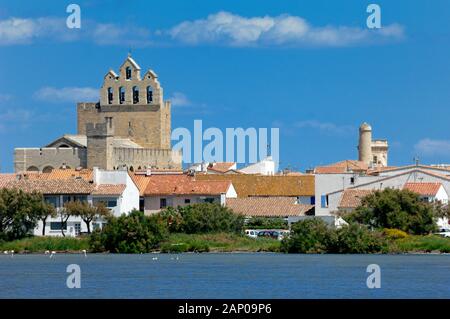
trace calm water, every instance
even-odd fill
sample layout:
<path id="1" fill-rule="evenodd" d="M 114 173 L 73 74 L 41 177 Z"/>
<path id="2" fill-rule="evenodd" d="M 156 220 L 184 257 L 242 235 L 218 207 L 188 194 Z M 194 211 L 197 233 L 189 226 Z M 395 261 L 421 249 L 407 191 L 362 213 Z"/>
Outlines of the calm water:
<path id="1" fill-rule="evenodd" d="M 450 255 L 295 255 L 273 254 L 246 254 L 112 255 L 67 255 L 59 254 L 52 258 L 47 255 L 30 255 L 0 256 L 0 298 L 450 298 Z M 68 289 L 66 285 L 67 274 L 66 267 L 70 264 L 78 264 L 81 268 L 81 289 Z M 367 274 L 366 267 L 370 264 L 378 264 L 381 268 L 381 289 L 368 289 L 366 285 Z"/>

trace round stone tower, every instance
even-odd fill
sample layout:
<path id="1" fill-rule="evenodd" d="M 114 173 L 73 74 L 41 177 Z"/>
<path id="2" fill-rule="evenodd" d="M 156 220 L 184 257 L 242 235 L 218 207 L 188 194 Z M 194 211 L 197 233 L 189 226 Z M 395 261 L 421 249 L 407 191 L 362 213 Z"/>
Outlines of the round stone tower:
<path id="1" fill-rule="evenodd" d="M 358 147 L 359 155 L 359 161 L 362 161 L 368 165 L 370 165 L 370 164 L 372 160 L 372 129 L 370 125 L 366 123 L 364 123 L 360 126 L 359 131 L 359 143 Z"/>

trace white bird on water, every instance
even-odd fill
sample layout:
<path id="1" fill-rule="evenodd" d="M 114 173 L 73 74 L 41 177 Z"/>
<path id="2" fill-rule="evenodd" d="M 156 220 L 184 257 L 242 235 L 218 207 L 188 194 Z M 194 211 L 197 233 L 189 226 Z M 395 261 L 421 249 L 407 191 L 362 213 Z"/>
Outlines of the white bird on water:
<path id="1" fill-rule="evenodd" d="M 57 253 L 54 251 L 52 251 L 50 255 L 50 259 L 51 258 Z"/>
<path id="2" fill-rule="evenodd" d="M 83 253 L 86 258 L 87 256 L 87 252 L 84 248 L 82 251 L 82 253 Z"/>
<path id="3" fill-rule="evenodd" d="M 51 251 L 47 250 L 43 253 L 46 255 L 50 253 L 50 252 Z"/>
<path id="4" fill-rule="evenodd" d="M 6 255 L 10 253 L 9 252 L 5 250 L 3 253 Z"/>
<path id="5" fill-rule="evenodd" d="M 153 257 L 152 260 L 158 260 L 158 257 Z"/>
<path id="6" fill-rule="evenodd" d="M 11 250 L 10 253 L 11 253 L 11 257 L 15 256 L 14 255 L 14 250 Z"/>

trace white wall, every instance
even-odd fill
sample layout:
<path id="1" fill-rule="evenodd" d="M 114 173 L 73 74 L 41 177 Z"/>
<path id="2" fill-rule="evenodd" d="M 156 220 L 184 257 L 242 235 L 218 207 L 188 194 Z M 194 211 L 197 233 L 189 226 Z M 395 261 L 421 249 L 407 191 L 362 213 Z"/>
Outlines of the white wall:
<path id="1" fill-rule="evenodd" d="M 328 207 L 322 207 L 322 196 L 325 196 L 330 193 L 365 183 L 375 180 L 379 179 L 382 177 L 372 176 L 360 176 L 359 174 L 351 173 L 343 173 L 339 174 L 315 174 L 315 212 L 316 216 L 324 216 L 329 215 L 332 210 Z"/>
<path id="2" fill-rule="evenodd" d="M 139 190 L 135 184 L 132 180 L 127 171 L 123 170 L 124 171 L 119 170 L 111 171 L 94 168 L 93 171 L 93 178 L 95 184 L 125 184 L 126 188 L 118 200 L 118 209 L 113 210 L 114 215 L 119 216 L 122 214 L 127 214 L 134 209 L 139 209 Z"/>
<path id="3" fill-rule="evenodd" d="M 246 174 L 253 174 L 270 175 L 274 175 L 275 171 L 275 163 L 270 156 L 267 158 L 261 161 L 250 165 L 239 170 L 242 172 Z"/>
<path id="4" fill-rule="evenodd" d="M 387 188 L 403 189 L 405 183 L 412 182 L 426 182 L 441 183 L 446 193 L 448 194 L 450 189 L 450 181 L 443 177 L 439 177 L 434 175 L 430 175 L 425 172 L 414 170 L 416 171 L 410 171 L 402 175 L 398 176 L 391 176 L 388 178 L 382 177 L 375 180 L 367 184 L 363 184 L 353 188 L 356 189 L 379 190 Z M 342 190 L 328 195 L 329 202 L 328 209 L 331 212 L 336 211 L 338 207 L 340 199 L 342 195 Z M 440 190 L 439 197 L 445 199 L 445 195 Z M 317 207 L 316 210 L 317 213 Z"/>
<path id="5" fill-rule="evenodd" d="M 214 202 L 221 203 L 222 199 L 221 195 L 200 196 L 198 195 L 185 195 L 187 196 L 181 195 L 180 196 L 149 196 L 145 197 L 144 201 L 145 209 L 145 214 L 151 214 L 156 213 L 160 211 L 160 199 L 165 198 L 167 202 L 167 207 L 173 207 L 175 208 L 179 206 L 185 206 L 198 203 L 203 203 L 205 198 L 214 198 Z M 190 201 L 189 203 L 185 203 L 185 199 L 189 199 Z"/>

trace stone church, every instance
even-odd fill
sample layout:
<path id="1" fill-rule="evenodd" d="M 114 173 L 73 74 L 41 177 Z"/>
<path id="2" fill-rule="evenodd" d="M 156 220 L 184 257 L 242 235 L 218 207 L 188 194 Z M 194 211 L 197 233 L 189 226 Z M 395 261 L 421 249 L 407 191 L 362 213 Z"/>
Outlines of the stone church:
<path id="1" fill-rule="evenodd" d="M 14 154 L 14 162 L 15 172 L 29 171 L 48 172 L 55 168 L 90 168 L 97 167 L 109 170 L 124 169 L 135 170 L 151 168 L 166 169 L 181 169 L 182 153 L 171 149 L 171 103 L 163 99 L 163 89 L 159 83 L 157 74 L 150 69 L 141 76 L 141 68 L 129 55 L 120 67 L 118 75 L 112 69 L 105 75 L 101 89 L 99 102 L 81 102 L 77 104 L 77 134 L 67 134 L 40 148 L 16 148 Z"/>

